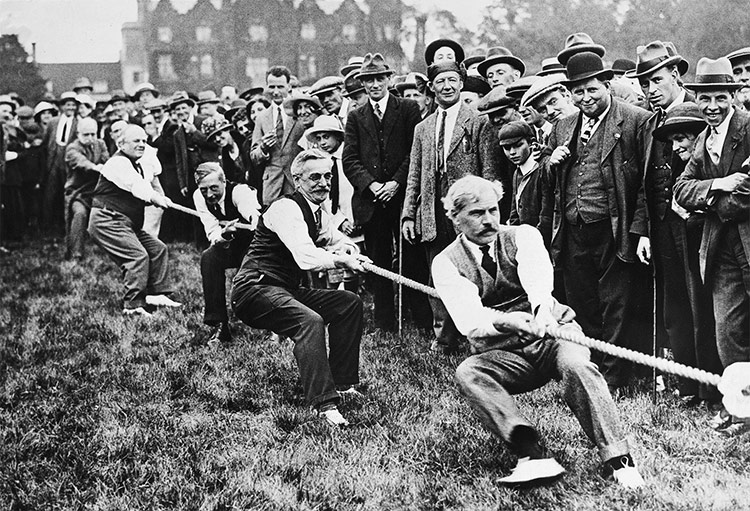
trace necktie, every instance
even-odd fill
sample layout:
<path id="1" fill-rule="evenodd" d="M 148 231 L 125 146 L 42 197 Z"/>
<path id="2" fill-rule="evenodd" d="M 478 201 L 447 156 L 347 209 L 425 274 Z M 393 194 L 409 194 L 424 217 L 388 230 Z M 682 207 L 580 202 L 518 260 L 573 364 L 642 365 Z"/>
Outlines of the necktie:
<path id="1" fill-rule="evenodd" d="M 586 125 L 584 129 L 581 134 L 581 141 L 584 146 L 588 143 L 591 137 L 594 126 L 598 120 L 597 116 L 592 118 L 586 118 Z"/>
<path id="2" fill-rule="evenodd" d="M 277 140 L 277 144 L 279 145 L 283 142 L 284 128 L 282 114 L 281 107 L 277 107 L 277 117 L 275 127 L 275 132 Z"/>
<path id="3" fill-rule="evenodd" d="M 383 114 L 378 103 L 374 103 L 374 111 L 378 121 L 382 121 L 383 115 Z"/>
<path id="4" fill-rule="evenodd" d="M 336 214 L 339 208 L 339 177 L 338 172 L 337 161 L 336 157 L 332 157 L 332 164 L 331 169 L 332 177 L 330 194 L 331 200 L 331 214 Z"/>
<path id="5" fill-rule="evenodd" d="M 317 235 L 319 236 L 321 232 L 322 228 L 322 207 L 318 207 L 315 212 L 314 215 L 316 226 Z"/>
<path id="6" fill-rule="evenodd" d="M 718 145 L 718 133 L 715 127 L 710 127 L 710 134 L 706 141 L 706 148 L 714 164 L 718 166 L 720 159 L 720 155 Z"/>
<path id="7" fill-rule="evenodd" d="M 437 170 L 440 174 L 444 173 L 445 169 L 445 153 L 444 149 L 445 129 L 446 119 L 447 113 L 444 109 L 440 115 L 440 122 L 439 129 L 438 138 L 436 142 L 437 148 L 436 147 L 437 157 Z"/>
<path id="8" fill-rule="evenodd" d="M 140 163 L 136 161 L 135 163 L 134 161 L 134 167 L 141 177 L 144 177 L 144 172 Z"/>
<path id="9" fill-rule="evenodd" d="M 489 252 L 490 246 L 488 245 L 478 247 L 482 253 L 481 267 L 492 277 L 496 277 L 497 271 L 497 266 L 495 262 Z"/>
<path id="10" fill-rule="evenodd" d="M 63 123 L 60 141 L 59 141 L 61 145 L 63 145 L 67 144 L 68 121 L 67 117 L 63 117 L 61 120 L 62 124 Z"/>
<path id="11" fill-rule="evenodd" d="M 217 203 L 209 205 L 208 210 L 217 218 L 221 220 L 223 216 L 220 205 L 217 201 Z"/>

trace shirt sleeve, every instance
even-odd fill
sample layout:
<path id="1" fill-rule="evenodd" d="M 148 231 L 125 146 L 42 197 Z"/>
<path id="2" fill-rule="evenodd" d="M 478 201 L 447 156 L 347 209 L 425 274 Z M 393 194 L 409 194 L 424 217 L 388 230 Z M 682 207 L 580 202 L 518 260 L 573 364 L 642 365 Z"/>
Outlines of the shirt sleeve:
<path id="1" fill-rule="evenodd" d="M 261 208 L 257 196 L 257 191 L 244 184 L 241 184 L 234 187 L 232 195 L 232 199 L 240 214 L 243 219 L 250 223 L 251 226 L 254 230 L 257 226 Z"/>
<path id="2" fill-rule="evenodd" d="M 441 253 L 433 259 L 432 270 L 433 281 L 437 291 L 459 332 L 469 338 L 478 338 L 493 337 L 501 334 L 494 328 L 494 321 L 503 313 L 483 307 L 477 286 L 469 280 L 461 275 L 445 253 Z"/>
<path id="3" fill-rule="evenodd" d="M 156 194 L 151 184 L 150 180 L 147 180 L 138 173 L 132 163 L 125 156 L 119 156 L 110 159 L 104 164 L 101 170 L 101 175 L 118 187 L 130 193 L 135 197 L 151 204 L 152 199 Z"/>
<path id="4" fill-rule="evenodd" d="M 207 239 L 212 245 L 222 240 L 222 229 L 219 221 L 208 209 L 203 196 L 199 190 L 195 190 L 193 194 L 193 200 L 196 210 L 199 214 Z"/>
<path id="5" fill-rule="evenodd" d="M 335 268 L 334 256 L 326 250 L 316 246 L 308 233 L 308 227 L 304 220 L 300 207 L 291 199 L 284 198 L 276 201 L 267 209 L 263 216 L 265 226 L 277 234 L 282 242 L 291 252 L 297 265 L 303 270 L 322 270 Z"/>
<path id="6" fill-rule="evenodd" d="M 535 228 L 527 225 L 521 225 L 516 229 L 515 238 L 517 249 L 516 259 L 517 265 L 517 273 L 522 286 L 526 292 L 533 311 L 537 310 L 539 306 L 552 306 L 553 302 L 552 294 L 553 288 L 553 267 L 539 231 Z"/>

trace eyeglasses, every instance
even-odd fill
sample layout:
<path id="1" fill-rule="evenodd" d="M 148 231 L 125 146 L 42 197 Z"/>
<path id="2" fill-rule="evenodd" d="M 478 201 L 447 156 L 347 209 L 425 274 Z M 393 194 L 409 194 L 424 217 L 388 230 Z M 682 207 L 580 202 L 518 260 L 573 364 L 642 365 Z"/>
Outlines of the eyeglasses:
<path id="1" fill-rule="evenodd" d="M 307 179 L 312 182 L 318 182 L 322 179 L 324 179 L 329 182 L 332 180 L 333 175 L 330 171 L 325 173 L 312 173 L 307 176 Z"/>

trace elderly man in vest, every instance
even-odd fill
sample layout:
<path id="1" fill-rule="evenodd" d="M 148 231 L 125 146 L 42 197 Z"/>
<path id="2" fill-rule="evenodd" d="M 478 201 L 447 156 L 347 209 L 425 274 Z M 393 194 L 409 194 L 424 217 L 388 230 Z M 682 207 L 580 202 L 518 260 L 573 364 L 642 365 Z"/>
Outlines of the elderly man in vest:
<path id="1" fill-rule="evenodd" d="M 709 127 L 697 137 L 692 157 L 675 184 L 675 196 L 678 203 L 689 211 L 702 210 L 706 212 L 700 251 L 700 270 L 702 279 L 712 290 L 718 352 L 724 368 L 736 362 L 748 362 L 750 358 L 750 241 L 750 116 L 733 105 L 733 94 L 744 85 L 732 81 L 732 67 L 727 57 L 714 60 L 703 58 L 697 64 L 695 82 L 685 86 L 696 92 L 696 101 Z M 713 425 L 718 429 L 733 431 L 732 417 L 725 413 L 720 413 Z"/>
<path id="2" fill-rule="evenodd" d="M 463 361 L 456 370 L 456 379 L 459 389 L 486 427 L 495 435 L 505 441 L 518 457 L 518 462 L 512 474 L 499 480 L 506 485 L 539 482 L 559 477 L 565 470 L 542 448 L 537 430 L 521 414 L 512 395 L 539 388 L 553 378 L 561 381 L 564 398 L 589 438 L 598 447 L 601 460 L 618 483 L 629 488 L 641 486 L 643 481 L 630 455 L 615 406 L 602 375 L 592 362 L 588 348 L 548 336 L 547 328 L 561 326 L 579 331 L 573 310 L 552 298 L 552 267 L 540 234 L 533 226 L 501 226 L 498 204 L 503 189 L 480 177 L 467 176 L 452 184 L 443 202 L 459 234 L 456 240 L 435 258 L 432 268 L 435 287 L 459 330 L 470 340 L 473 354 Z"/>
<path id="3" fill-rule="evenodd" d="M 167 209 L 172 203 L 164 194 L 158 180 L 150 171 L 150 166 L 142 167 L 138 160 L 142 157 L 145 151 L 147 136 L 144 130 L 138 126 L 128 125 L 118 140 L 118 151 L 100 168 L 100 176 L 94 192 L 88 230 L 91 236 L 122 270 L 125 290 L 123 314 L 150 317 L 157 306 L 176 307 L 182 306 L 168 297 L 172 290 L 168 277 L 168 255 L 166 245 L 143 229 L 144 209 L 148 203 Z"/>
<path id="4" fill-rule="evenodd" d="M 306 272 L 340 268 L 361 271 L 362 267 L 356 244 L 336 228 L 329 213 L 321 207 L 330 194 L 332 160 L 328 154 L 319 149 L 309 149 L 298 154 L 290 165 L 296 191 L 273 202 L 263 214 L 251 244 L 233 283 L 232 305 L 237 317 L 253 328 L 267 329 L 294 341 L 294 353 L 299 369 L 306 400 L 330 425 L 345 426 L 349 423 L 340 413 L 337 406 L 341 398 L 339 393 L 356 393 L 354 386 L 359 383 L 359 353 L 363 322 L 363 303 L 356 294 L 343 290 L 313 289 L 301 286 Z M 326 350 L 326 329 L 330 350 Z"/>
<path id="5" fill-rule="evenodd" d="M 193 201 L 198 212 L 210 245 L 201 255 L 201 275 L 205 303 L 204 314 L 204 323 L 215 328 L 209 343 L 230 341 L 231 337 L 225 300 L 226 289 L 224 272 L 228 268 L 239 268 L 252 239 L 252 229 L 256 226 L 261 210 L 256 191 L 247 185 L 227 181 L 222 167 L 217 162 L 204 162 L 197 167 L 195 174 L 195 180 L 198 188 L 193 194 Z"/>

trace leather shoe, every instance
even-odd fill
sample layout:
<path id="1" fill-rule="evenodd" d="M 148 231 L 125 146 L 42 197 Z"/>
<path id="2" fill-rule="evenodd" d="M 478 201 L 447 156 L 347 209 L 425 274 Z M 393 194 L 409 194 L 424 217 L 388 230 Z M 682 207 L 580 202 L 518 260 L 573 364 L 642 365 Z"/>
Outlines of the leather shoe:
<path id="1" fill-rule="evenodd" d="M 216 344 L 220 343 L 229 342 L 233 339 L 231 333 L 228 323 L 221 323 L 220 325 L 216 326 L 213 333 L 210 338 L 208 342 L 210 344 Z"/>
<path id="2" fill-rule="evenodd" d="M 517 464 L 510 475 L 499 479 L 498 482 L 505 485 L 517 485 L 531 483 L 539 483 L 552 480 L 560 476 L 565 473 L 565 469 L 553 458 L 533 459 L 528 457 L 518 459 Z"/>

